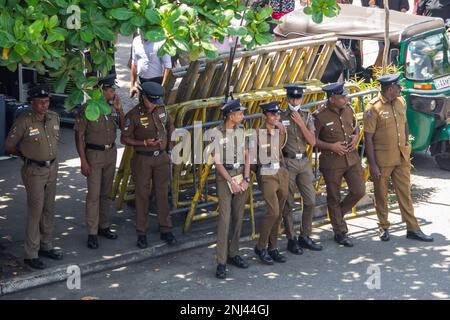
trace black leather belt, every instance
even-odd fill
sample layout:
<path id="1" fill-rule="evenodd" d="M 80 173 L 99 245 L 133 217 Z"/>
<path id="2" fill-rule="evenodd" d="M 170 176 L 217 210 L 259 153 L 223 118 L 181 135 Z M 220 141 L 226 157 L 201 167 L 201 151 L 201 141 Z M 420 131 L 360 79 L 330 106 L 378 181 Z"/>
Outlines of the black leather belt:
<path id="1" fill-rule="evenodd" d="M 289 152 L 283 151 L 284 158 L 285 157 L 289 159 L 306 159 L 308 156 L 306 152 L 301 153 L 299 157 L 295 154 Z"/>
<path id="2" fill-rule="evenodd" d="M 137 154 L 150 157 L 156 157 L 164 153 L 166 151 L 162 150 L 159 150 L 155 151 L 136 151 Z"/>
<path id="3" fill-rule="evenodd" d="M 115 146 L 115 143 L 108 145 L 102 145 L 92 144 L 86 143 L 86 148 L 96 150 L 103 151 L 111 149 Z"/>
<path id="4" fill-rule="evenodd" d="M 243 165 L 244 164 L 236 163 L 234 164 L 224 164 L 225 169 L 228 170 L 238 169 L 242 167 Z"/>
<path id="5" fill-rule="evenodd" d="M 44 161 L 39 161 L 26 158 L 25 161 L 26 164 L 30 164 L 37 165 L 41 167 L 50 167 L 50 165 L 54 163 L 55 159 Z"/>

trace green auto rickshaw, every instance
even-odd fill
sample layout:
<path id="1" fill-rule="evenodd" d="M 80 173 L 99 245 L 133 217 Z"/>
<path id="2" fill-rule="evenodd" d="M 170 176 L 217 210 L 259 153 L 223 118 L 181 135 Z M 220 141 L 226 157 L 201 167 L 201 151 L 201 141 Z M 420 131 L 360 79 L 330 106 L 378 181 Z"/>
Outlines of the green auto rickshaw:
<path id="1" fill-rule="evenodd" d="M 412 143 L 413 151 L 425 151 L 429 149 L 441 169 L 450 170 L 450 55 L 449 36 L 445 29 L 444 21 L 439 18 L 411 15 L 391 10 L 389 27 L 390 51 L 389 58 L 391 63 L 399 67 L 405 87 L 403 93 L 407 103 L 407 114 L 410 133 L 414 138 Z M 302 9 L 295 10 L 281 19 L 282 23 L 275 28 L 275 33 L 278 37 L 291 38 L 334 32 L 340 40 L 374 40 L 383 43 L 384 39 L 385 9 L 361 7 L 350 5 L 341 5 L 341 13 L 335 18 L 325 18 L 321 24 L 315 24 L 309 16 L 304 14 Z"/>

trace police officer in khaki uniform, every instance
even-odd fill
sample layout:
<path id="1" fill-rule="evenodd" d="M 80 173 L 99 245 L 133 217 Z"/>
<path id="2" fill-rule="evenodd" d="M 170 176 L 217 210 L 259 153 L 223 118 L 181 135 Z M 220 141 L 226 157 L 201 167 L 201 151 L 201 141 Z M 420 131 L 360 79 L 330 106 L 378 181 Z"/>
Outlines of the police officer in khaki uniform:
<path id="1" fill-rule="evenodd" d="M 133 179 L 135 183 L 135 202 L 137 214 L 136 228 L 138 237 L 137 245 L 140 249 L 148 246 L 146 234 L 148 230 L 149 219 L 148 213 L 150 190 L 150 183 L 154 186 L 158 219 L 161 234 L 160 238 L 170 244 L 175 244 L 176 240 L 172 232 L 172 225 L 170 217 L 168 196 L 169 188 L 171 152 L 171 144 L 170 140 L 174 127 L 173 121 L 164 106 L 163 98 L 164 94 L 164 87 L 154 82 L 146 82 L 141 86 L 143 100 L 127 113 L 123 130 L 121 136 L 121 143 L 134 147 L 135 153 L 132 160 L 131 166 Z"/>
<path id="2" fill-rule="evenodd" d="M 286 258 L 279 252 L 277 245 L 279 228 L 281 223 L 284 206 L 288 196 L 289 182 L 289 174 L 285 166 L 282 153 L 282 149 L 286 136 L 286 129 L 280 121 L 280 112 L 278 100 L 269 103 L 259 104 L 263 111 L 264 123 L 258 130 L 258 166 L 257 175 L 259 186 L 262 192 L 267 208 L 267 212 L 262 221 L 260 226 L 259 239 L 254 249 L 261 262 L 265 264 L 272 265 L 274 261 L 282 263 L 286 262 Z"/>
<path id="3" fill-rule="evenodd" d="M 378 80 L 381 85 L 381 91 L 377 97 L 370 101 L 364 113 L 364 125 L 366 149 L 370 167 L 370 172 L 374 182 L 375 206 L 379 221 L 380 233 L 380 239 L 387 242 L 390 238 L 389 234 L 388 207 L 387 203 L 389 178 L 391 178 L 394 186 L 400 208 L 402 219 L 406 221 L 407 231 L 407 238 L 430 242 L 434 239 L 422 232 L 415 217 L 411 194 L 410 173 L 411 165 L 410 160 L 411 146 L 408 140 L 408 130 L 406 114 L 406 103 L 401 94 L 401 87 L 399 82 L 400 74 L 382 76 Z"/>
<path id="4" fill-rule="evenodd" d="M 243 111 L 247 110 L 241 104 L 239 99 L 235 99 L 225 104 L 222 108 L 222 113 L 225 118 L 224 123 L 217 127 L 219 150 L 215 153 L 214 158 L 216 173 L 216 179 L 217 193 L 219 200 L 219 215 L 217 235 L 217 260 L 218 264 L 216 272 L 216 277 L 220 279 L 226 278 L 226 261 L 240 268 L 248 268 L 248 264 L 239 254 L 239 242 L 241 231 L 243 217 L 250 179 L 250 160 L 249 155 L 244 143 L 239 145 L 236 141 L 242 140 L 245 143 L 245 136 L 244 128 L 241 124 L 244 117 Z M 226 151 L 231 148 L 232 158 Z"/>
<path id="5" fill-rule="evenodd" d="M 287 250 L 295 254 L 303 254 L 302 247 L 317 251 L 323 250 L 321 246 L 315 243 L 311 236 L 315 204 L 315 191 L 313 183 L 314 176 L 306 150 L 307 144 L 314 146 L 316 142 L 315 137 L 315 130 L 313 118 L 309 110 L 301 110 L 301 106 L 303 94 L 304 86 L 296 84 L 286 85 L 288 106 L 286 110 L 281 113 L 281 122 L 286 127 L 287 133 L 287 142 L 283 149 L 283 154 L 287 168 L 289 172 L 289 195 L 283 213 L 283 218 L 285 227 L 285 231 L 288 239 Z M 295 205 L 294 196 L 296 192 L 297 187 L 303 199 L 303 203 L 302 222 L 300 235 L 297 241 L 294 229 L 293 212 Z"/>
<path id="6" fill-rule="evenodd" d="M 63 258 L 63 254 L 53 249 L 52 236 L 54 224 L 54 208 L 58 168 L 57 157 L 57 146 L 59 138 L 60 122 L 58 114 L 49 110 L 50 101 L 48 87 L 38 86 L 28 92 L 31 110 L 23 112 L 15 121 L 5 143 L 5 152 L 21 156 L 25 162 L 22 168 L 22 178 L 27 194 L 27 215 L 24 263 L 35 269 L 43 269 L 47 267 L 38 256 L 59 260 Z"/>
<path id="7" fill-rule="evenodd" d="M 361 164 L 361 160 L 357 152 L 356 146 L 358 141 L 359 132 L 353 110 L 346 96 L 349 93 L 344 88 L 344 83 L 336 83 L 323 87 L 323 91 L 327 93 L 328 100 L 326 106 L 315 115 L 315 119 L 316 135 L 317 139 L 316 144 L 321 152 L 319 160 L 319 168 L 323 175 L 326 185 L 328 211 L 335 236 L 334 237 L 336 242 L 347 247 L 352 247 L 353 243 L 347 235 L 348 231 L 347 226 L 343 216 L 350 211 L 365 194 L 365 183 Z M 345 178 L 349 191 L 348 195 L 341 201 L 341 190 L 342 178 Z"/>
<path id="8" fill-rule="evenodd" d="M 117 134 L 117 129 L 122 127 L 124 120 L 124 115 L 120 98 L 115 92 L 115 84 L 113 79 L 107 78 L 99 81 L 99 85 L 102 86 L 103 94 L 107 103 L 111 106 L 112 112 L 110 115 L 101 115 L 96 121 L 89 121 L 85 116 L 86 105 L 82 107 L 76 119 L 75 128 L 75 140 L 78 153 L 80 157 L 82 174 L 87 177 L 87 181 L 88 191 L 86 199 L 86 223 L 88 231 L 87 247 L 91 249 L 97 249 L 99 245 L 97 235 L 99 235 L 112 240 L 117 238 L 117 234 L 111 231 L 108 220 L 108 212 L 110 204 L 108 197 L 112 189 L 116 165 L 117 152 L 115 142 Z"/>

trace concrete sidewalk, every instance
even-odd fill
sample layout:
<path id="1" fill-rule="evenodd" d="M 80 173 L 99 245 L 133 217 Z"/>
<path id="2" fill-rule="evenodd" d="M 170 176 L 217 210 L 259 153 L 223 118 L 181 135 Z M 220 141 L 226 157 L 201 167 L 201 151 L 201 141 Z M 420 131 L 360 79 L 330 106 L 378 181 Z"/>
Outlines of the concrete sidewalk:
<path id="1" fill-rule="evenodd" d="M 17 291 L 66 279 L 68 265 L 79 265 L 83 274 L 91 273 L 150 258 L 210 244 L 215 242 L 216 218 L 193 223 L 190 234 L 183 234 L 184 214 L 173 215 L 174 233 L 180 243 L 170 247 L 159 239 L 158 225 L 156 216 L 150 209 L 150 229 L 148 234 L 149 248 L 140 251 L 136 246 L 135 217 L 134 208 L 124 204 L 122 210 L 116 211 L 111 202 L 110 219 L 112 229 L 116 230 L 119 237 L 116 241 L 99 237 L 100 248 L 95 251 L 86 247 L 87 235 L 85 224 L 86 179 L 80 172 L 79 161 L 73 141 L 74 131 L 66 126 L 62 131 L 59 149 L 59 170 L 56 201 L 56 214 L 54 234 L 54 246 L 64 252 L 64 259 L 60 261 L 44 260 L 48 268 L 39 272 L 23 265 L 23 248 L 26 220 L 26 193 L 20 177 L 21 161 L 18 157 L 0 161 L 0 232 L 0 295 Z M 251 234 L 251 221 L 246 213 L 242 234 L 244 238 Z M 322 198 L 316 213 L 319 217 L 325 214 L 324 199 Z M 118 164 L 124 148 L 119 144 Z M 264 210 L 258 210 L 257 217 L 264 214 Z M 365 204 L 370 203 L 370 199 L 366 199 Z"/>

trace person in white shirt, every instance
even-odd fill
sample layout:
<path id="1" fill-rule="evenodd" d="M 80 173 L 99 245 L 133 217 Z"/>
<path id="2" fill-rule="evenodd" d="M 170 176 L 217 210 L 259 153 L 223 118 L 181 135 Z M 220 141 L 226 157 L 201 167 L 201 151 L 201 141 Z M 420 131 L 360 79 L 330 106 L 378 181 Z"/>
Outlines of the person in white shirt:
<path id="1" fill-rule="evenodd" d="M 172 67 L 171 57 L 168 55 L 163 55 L 162 57 L 158 57 L 158 51 L 164 43 L 164 41 L 156 42 L 155 43 L 145 40 L 141 35 L 137 35 L 133 40 L 132 45 L 131 73 L 130 96 L 132 98 L 137 91 L 137 80 L 141 84 L 149 81 L 156 82 L 162 85 L 166 82 L 169 72 Z"/>

